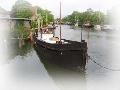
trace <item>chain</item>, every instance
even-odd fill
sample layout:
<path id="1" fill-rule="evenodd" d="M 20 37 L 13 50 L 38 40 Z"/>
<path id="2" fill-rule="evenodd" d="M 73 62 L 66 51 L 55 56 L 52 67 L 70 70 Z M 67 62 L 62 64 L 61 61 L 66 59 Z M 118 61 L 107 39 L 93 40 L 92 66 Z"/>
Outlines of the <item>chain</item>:
<path id="1" fill-rule="evenodd" d="M 96 64 L 103 68 L 104 68 L 111 71 L 120 71 L 120 69 L 112 69 L 104 66 L 95 61 L 91 58 L 89 58 L 91 57 L 87 55 L 87 59 L 89 59 L 95 63 Z"/>

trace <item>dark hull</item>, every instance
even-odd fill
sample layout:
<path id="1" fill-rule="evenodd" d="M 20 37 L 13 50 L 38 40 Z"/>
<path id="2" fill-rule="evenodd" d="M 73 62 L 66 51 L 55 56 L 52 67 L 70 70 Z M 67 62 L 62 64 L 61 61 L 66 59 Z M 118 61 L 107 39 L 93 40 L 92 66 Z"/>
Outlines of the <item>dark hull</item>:
<path id="1" fill-rule="evenodd" d="M 86 80 L 85 76 L 86 78 L 86 73 L 84 72 L 77 72 L 67 69 L 60 67 L 57 65 L 46 59 L 43 55 L 38 49 L 39 48 L 35 47 L 36 52 L 39 58 L 40 58 L 40 62 L 42 62 L 44 66 L 47 71 L 47 72 L 54 82 L 55 84 L 62 87 L 62 90 L 86 90 Z"/>
<path id="2" fill-rule="evenodd" d="M 35 38 L 34 39 L 35 43 L 34 47 L 38 49 L 37 50 L 41 52 L 44 56 L 45 57 L 50 61 L 62 67 L 70 69 L 77 71 L 85 70 L 86 63 L 87 47 L 87 43 L 85 42 L 80 43 L 80 42 L 65 40 L 66 41 L 72 43 L 70 44 L 52 44 L 48 43 L 38 40 Z"/>

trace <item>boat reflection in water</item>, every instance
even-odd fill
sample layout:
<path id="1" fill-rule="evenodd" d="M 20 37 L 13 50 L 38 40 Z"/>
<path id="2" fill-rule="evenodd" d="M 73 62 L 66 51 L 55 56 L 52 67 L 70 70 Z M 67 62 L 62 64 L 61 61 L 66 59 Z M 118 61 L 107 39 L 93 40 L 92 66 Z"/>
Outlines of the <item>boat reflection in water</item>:
<path id="1" fill-rule="evenodd" d="M 74 71 L 67 69 L 61 67 L 51 62 L 44 57 L 43 53 L 39 50 L 38 49 L 37 44 L 34 44 L 34 48 L 37 54 L 40 59 L 40 60 L 43 64 L 48 73 L 52 78 L 55 83 L 60 89 L 61 90 L 86 90 L 86 80 L 85 76 L 86 76 L 85 72 L 80 72 Z"/>

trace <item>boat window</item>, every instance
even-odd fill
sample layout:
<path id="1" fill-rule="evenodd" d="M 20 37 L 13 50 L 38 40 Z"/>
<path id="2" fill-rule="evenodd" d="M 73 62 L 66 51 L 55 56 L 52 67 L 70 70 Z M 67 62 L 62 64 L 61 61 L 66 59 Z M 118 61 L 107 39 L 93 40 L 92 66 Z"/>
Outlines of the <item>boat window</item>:
<path id="1" fill-rule="evenodd" d="M 44 34 L 50 34 L 54 33 L 54 29 L 43 29 L 42 32 Z"/>

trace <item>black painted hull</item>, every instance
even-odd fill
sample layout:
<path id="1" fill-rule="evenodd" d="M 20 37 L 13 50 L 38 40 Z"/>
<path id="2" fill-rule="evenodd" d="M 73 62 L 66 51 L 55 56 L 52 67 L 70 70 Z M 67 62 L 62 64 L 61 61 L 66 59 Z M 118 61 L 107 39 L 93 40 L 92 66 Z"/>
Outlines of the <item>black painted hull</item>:
<path id="1" fill-rule="evenodd" d="M 68 45 L 70 44 L 52 44 L 48 43 L 38 40 L 35 38 L 34 39 L 35 43 L 34 46 L 36 50 L 37 50 L 44 55 L 45 59 L 46 58 L 52 62 L 62 67 L 70 69 L 77 71 L 85 70 L 86 63 L 87 47 L 87 43 L 85 42 L 81 42 L 83 43 L 75 42 L 74 40 L 74 42 L 67 40 L 68 42 L 72 42 L 72 44 Z"/>

